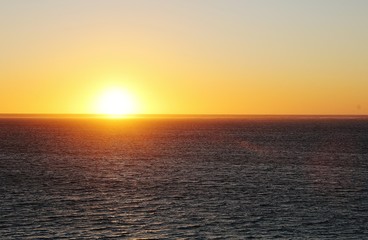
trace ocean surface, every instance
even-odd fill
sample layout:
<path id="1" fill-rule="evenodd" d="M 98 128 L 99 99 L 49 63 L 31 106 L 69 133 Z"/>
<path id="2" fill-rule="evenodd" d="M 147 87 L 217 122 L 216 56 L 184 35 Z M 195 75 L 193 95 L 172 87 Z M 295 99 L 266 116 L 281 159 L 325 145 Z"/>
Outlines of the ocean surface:
<path id="1" fill-rule="evenodd" d="M 368 118 L 248 118 L 94 119 L 0 119 L 0 239 L 233 239 L 368 239 Z"/>

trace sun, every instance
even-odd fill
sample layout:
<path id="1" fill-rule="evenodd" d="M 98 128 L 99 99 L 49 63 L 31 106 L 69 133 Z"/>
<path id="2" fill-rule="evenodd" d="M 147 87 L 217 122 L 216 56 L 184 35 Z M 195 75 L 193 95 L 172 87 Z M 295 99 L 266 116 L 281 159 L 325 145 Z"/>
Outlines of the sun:
<path id="1" fill-rule="evenodd" d="M 137 112 L 137 108 L 136 103 L 134 100 L 133 95 L 128 92 L 118 88 L 113 88 L 105 91 L 100 97 L 97 103 L 97 113 L 106 115 L 115 116 L 133 114 Z"/>

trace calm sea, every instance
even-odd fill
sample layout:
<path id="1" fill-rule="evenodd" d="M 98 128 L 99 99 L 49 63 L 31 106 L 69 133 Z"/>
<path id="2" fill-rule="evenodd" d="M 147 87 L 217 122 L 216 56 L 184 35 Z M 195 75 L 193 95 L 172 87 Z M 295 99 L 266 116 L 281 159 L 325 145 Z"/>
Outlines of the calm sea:
<path id="1" fill-rule="evenodd" d="M 275 238 L 290 239 L 368 239 L 368 120 L 363 118 L 228 118 L 124 119 L 31 119 L 0 119 L 0 239 L 7 239 L 98 239 L 264 239 Z"/>

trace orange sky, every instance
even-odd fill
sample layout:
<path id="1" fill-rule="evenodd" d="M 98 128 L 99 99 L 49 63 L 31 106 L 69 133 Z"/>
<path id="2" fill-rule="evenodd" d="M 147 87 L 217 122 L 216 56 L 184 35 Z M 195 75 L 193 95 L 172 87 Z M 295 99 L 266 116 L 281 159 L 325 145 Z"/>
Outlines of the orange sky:
<path id="1" fill-rule="evenodd" d="M 174 0 L 99 1 L 87 0 L 43 1 L 13 0 L 0 2 L 0 113 L 95 113 L 97 100 L 106 89 L 120 88 L 134 96 L 138 113 L 191 114 L 368 114 L 368 14 L 368 2 L 360 0 L 328 0 L 324 1 L 310 0 L 293 1 L 287 0 L 274 1 L 270 0 L 245 1 L 227 0 L 188 0 L 184 1 Z"/>

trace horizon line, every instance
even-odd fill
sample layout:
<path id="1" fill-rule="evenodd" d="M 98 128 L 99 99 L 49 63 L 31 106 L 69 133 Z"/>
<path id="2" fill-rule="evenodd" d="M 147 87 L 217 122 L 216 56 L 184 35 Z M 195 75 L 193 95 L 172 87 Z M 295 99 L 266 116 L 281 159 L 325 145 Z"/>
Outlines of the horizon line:
<path id="1" fill-rule="evenodd" d="M 0 119 L 33 118 L 86 118 L 98 118 L 96 119 L 105 118 L 121 119 L 150 118 L 368 118 L 368 114 L 303 114 L 129 114 L 111 115 L 107 114 L 71 113 L 65 113 L 67 114 L 59 113 L 0 113 Z"/>

